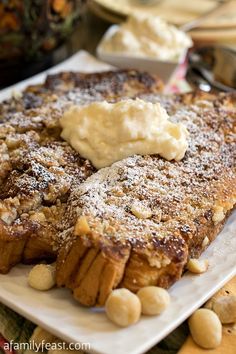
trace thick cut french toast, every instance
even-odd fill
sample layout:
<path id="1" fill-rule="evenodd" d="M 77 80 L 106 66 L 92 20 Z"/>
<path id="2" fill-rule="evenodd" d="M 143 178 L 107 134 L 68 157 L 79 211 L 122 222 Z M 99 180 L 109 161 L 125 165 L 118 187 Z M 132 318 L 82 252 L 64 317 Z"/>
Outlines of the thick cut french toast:
<path id="1" fill-rule="evenodd" d="M 232 94 L 213 95 L 200 93 L 171 96 L 160 96 L 161 83 L 155 77 L 133 71 L 119 71 L 97 74 L 64 73 L 48 77 L 44 85 L 31 86 L 24 91 L 22 97 L 4 102 L 0 107 L 0 272 L 6 272 L 17 262 L 34 262 L 40 259 L 53 260 L 59 254 L 57 261 L 57 284 L 72 289 L 75 298 L 86 306 L 103 305 L 111 289 L 122 286 L 135 291 L 146 285 L 159 285 L 167 288 L 180 277 L 189 257 L 198 257 L 207 245 L 206 238 L 211 242 L 219 232 L 236 202 L 236 96 Z M 123 160 L 109 167 L 96 172 L 89 162 L 81 158 L 60 136 L 59 118 L 71 104 L 84 104 L 99 100 L 115 101 L 121 98 L 137 96 L 148 101 L 159 102 L 166 108 L 173 121 L 185 123 L 190 133 L 189 148 L 183 160 L 179 162 L 169 162 L 157 156 L 134 156 Z"/>
<path id="2" fill-rule="evenodd" d="M 3 183 L 0 188 L 1 195 L 0 206 L 0 247 L 2 251 L 0 259 L 0 271 L 4 273 L 8 271 L 11 266 L 21 261 L 28 262 L 34 262 L 41 259 L 54 260 L 56 255 L 56 249 L 52 247 L 53 243 L 56 239 L 57 231 L 56 227 L 63 215 L 65 209 L 68 196 L 72 187 L 73 183 L 79 184 L 89 176 L 94 170 L 87 160 L 83 159 L 66 144 L 63 142 L 52 142 L 42 146 L 35 142 L 31 146 L 23 147 L 22 145 L 11 153 L 10 161 L 12 169 Z M 7 137 L 7 147 L 16 143 L 17 135 Z"/>
<path id="3" fill-rule="evenodd" d="M 65 142 L 61 141 L 59 119 L 66 108 L 72 104 L 83 104 L 97 100 L 114 100 L 125 96 L 134 97 L 140 93 L 154 93 L 160 91 L 162 84 L 160 80 L 154 76 L 132 70 L 118 70 L 120 71 L 90 74 L 74 73 L 70 72 L 49 76 L 43 85 L 30 86 L 21 95 L 4 102 L 0 106 L 0 248 L 1 252 L 0 263 L 0 272 L 6 273 L 15 264 L 21 261 L 29 263 L 42 259 L 51 260 L 55 259 L 57 252 L 57 226 L 62 218 L 67 207 L 67 201 L 73 185 L 78 185 L 96 171 L 89 162 L 83 159 Z"/>
<path id="4" fill-rule="evenodd" d="M 65 105 L 65 102 L 83 104 L 92 101 L 105 99 L 110 101 L 122 97 L 133 97 L 139 94 L 161 92 L 163 88 L 163 82 L 156 76 L 134 70 L 118 70 L 116 71 L 109 71 L 105 72 L 88 74 L 76 72 L 62 72 L 58 74 L 48 76 L 44 84 L 34 85 L 28 87 L 21 94 L 17 93 L 9 100 L 2 102 L 0 106 L 0 121 L 5 121 L 11 117 L 12 113 L 17 112 L 24 112 L 39 108 L 42 109 L 43 106 L 52 104 L 55 110 Z"/>
<path id="5" fill-rule="evenodd" d="M 236 202 L 236 95 L 210 95 L 197 93 L 176 96 L 162 97 L 146 95 L 140 98 L 153 101 L 160 101 L 167 110 L 173 121 L 185 124 L 189 132 L 189 147 L 183 160 L 177 162 L 164 160 L 158 156 L 134 156 L 118 162 L 107 168 L 101 169 L 72 191 L 68 201 L 68 206 L 61 227 L 60 241 L 61 245 L 57 262 L 57 286 L 65 286 L 72 289 L 75 298 L 81 303 L 88 306 L 103 305 L 111 290 L 117 287 L 125 287 L 135 292 L 145 285 L 156 285 L 167 288 L 180 277 L 189 257 L 198 257 L 206 246 L 207 241 L 211 242 L 220 231 L 228 215 L 233 209 Z"/>

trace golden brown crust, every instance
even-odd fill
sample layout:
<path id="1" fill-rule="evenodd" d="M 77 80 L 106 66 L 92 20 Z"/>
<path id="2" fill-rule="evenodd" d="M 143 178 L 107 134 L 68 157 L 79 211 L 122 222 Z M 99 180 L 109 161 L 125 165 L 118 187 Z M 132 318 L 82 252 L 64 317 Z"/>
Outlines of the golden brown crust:
<path id="1" fill-rule="evenodd" d="M 67 204 L 68 197 L 74 185 L 78 185 L 96 170 L 89 163 L 83 159 L 64 142 L 60 138 L 60 132 L 59 119 L 67 107 L 74 103 L 83 104 L 93 101 L 106 99 L 113 100 L 125 96 L 132 97 L 141 92 L 146 93 L 161 91 L 162 82 L 154 76 L 132 70 L 119 70 L 115 72 L 109 72 L 94 74 L 87 74 L 67 72 L 49 76 L 43 85 L 30 86 L 22 93 L 22 97 L 16 98 L 3 102 L 0 106 L 0 219 L 5 223 L 6 237 L 0 232 L 1 249 L 5 249 L 0 264 L 0 272 L 7 272 L 12 265 L 20 261 L 27 263 L 33 263 L 42 259 L 51 260 L 55 259 L 57 252 L 57 245 L 56 241 L 59 221 L 63 218 L 63 214 Z M 26 219 L 29 223 L 33 231 L 18 237 L 11 237 L 11 229 L 17 224 L 22 225 Z"/>
<path id="2" fill-rule="evenodd" d="M 18 260 L 27 263 L 33 263 L 41 259 L 52 260 L 56 257 L 55 247 L 53 248 L 53 242 L 56 238 L 57 232 L 57 225 L 65 209 L 68 196 L 74 182 L 78 184 L 90 175 L 94 170 L 92 166 L 77 154 L 68 146 L 61 142 L 55 142 L 41 146 L 35 142 L 32 150 L 22 146 L 10 151 L 10 158 L 12 169 L 8 175 L 6 182 L 1 185 L 0 215 L 1 219 L 5 226 L 6 234 L 10 239 L 11 229 L 18 225 L 23 225 L 27 221 L 32 231 L 27 233 L 24 237 L 23 249 L 20 242 L 15 243 L 21 247 L 21 255 Z M 4 273 L 14 262 L 9 262 L 11 256 L 5 252 L 2 258 L 2 267 L 0 267 L 0 272 L 4 267 Z M 4 242 L 4 234 L 0 231 L 0 239 Z M 11 239 L 17 239 L 16 235 Z"/>
<path id="3" fill-rule="evenodd" d="M 161 97 L 155 94 L 161 89 L 160 81 L 153 76 L 130 70 L 97 74 L 63 73 L 49 77 L 44 85 L 31 86 L 23 93 L 23 97 L 6 102 L 1 106 L 0 143 L 1 158 L 0 187 L 1 196 L 0 205 L 0 246 L 3 251 L 0 261 L 0 272 L 6 272 L 18 261 L 33 262 L 41 258 L 52 259 L 61 245 L 57 263 L 57 285 L 71 288 L 76 299 L 86 306 L 102 305 L 113 288 L 123 286 L 135 291 L 146 285 L 156 285 L 167 287 L 180 278 L 189 257 L 198 257 L 206 246 L 203 242 L 206 236 L 212 241 L 220 230 L 227 216 L 234 206 L 236 198 L 235 148 L 235 94 L 217 95 L 198 93 Z M 156 156 L 137 156 L 126 159 L 96 174 L 89 162 L 83 160 L 65 143 L 61 141 L 58 119 L 67 107 L 73 103 L 80 104 L 106 99 L 112 101 L 122 98 L 138 96 L 151 101 L 161 101 L 174 121 L 180 121 L 187 125 L 191 135 L 189 151 L 181 162 L 168 162 Z M 152 210 L 152 216 L 147 220 L 138 219 L 131 211 L 131 205 L 135 202 L 143 204 Z M 89 232 L 78 234 L 75 230 L 76 221 L 82 214 L 87 218 Z"/>
<path id="4" fill-rule="evenodd" d="M 36 225 L 32 225 L 26 221 L 9 226 L 4 223 L 1 219 L 0 222 L 0 248 L 1 252 L 0 263 L 0 273 L 7 273 L 11 267 L 18 263 L 22 260 L 22 254 L 24 250 L 28 237 L 33 233 L 37 231 Z"/>
<path id="5" fill-rule="evenodd" d="M 63 72 L 48 76 L 44 84 L 29 86 L 22 94 L 22 98 L 16 98 L 3 102 L 0 106 L 0 122 L 8 120 L 14 112 L 24 112 L 24 114 L 31 114 L 39 109 L 46 105 L 50 105 L 54 106 L 54 111 L 62 108 L 57 103 L 58 99 L 65 102 L 76 102 L 82 104 L 92 101 L 105 99 L 111 101 L 123 97 L 134 97 L 135 95 L 149 93 L 158 93 L 162 91 L 163 87 L 163 82 L 156 76 L 134 70 L 119 70 L 115 71 L 111 71 L 88 74 L 76 72 Z M 37 128 L 37 124 L 31 120 L 31 125 Z M 45 111 L 50 122 L 53 118 Z M 25 127 L 29 126 L 29 121 Z"/>
<path id="6" fill-rule="evenodd" d="M 66 280 L 59 284 L 71 288 L 76 299 L 86 306 L 103 305 L 109 292 L 118 286 L 123 286 L 135 292 L 145 285 L 156 285 L 168 287 L 179 279 L 185 267 L 188 257 L 198 257 L 207 245 L 203 242 L 207 235 L 210 242 L 217 236 L 236 201 L 236 142 L 235 138 L 236 116 L 236 99 L 234 95 L 218 95 L 187 94 L 174 97 L 145 96 L 149 101 L 161 100 L 174 121 L 181 121 L 186 125 L 190 133 L 189 148 L 184 159 L 179 162 L 168 162 L 157 156 L 136 156 L 125 159 L 91 176 L 80 186 L 72 191 L 69 202 L 64 225 L 68 232 L 61 235 L 62 248 L 57 263 L 57 276 L 60 277 L 62 272 L 61 264 L 63 260 L 63 267 L 67 268 L 67 259 L 63 257 L 64 248 L 72 253 L 74 241 L 87 249 L 79 261 L 74 263 L 73 272 L 67 275 L 70 279 L 69 285 Z M 140 219 L 132 214 L 132 206 L 134 202 L 149 208 L 153 215 L 147 219 Z M 85 234 L 78 235 L 74 227 L 81 214 L 86 218 L 90 232 Z M 115 282 L 115 273 L 120 275 Z M 114 265 L 110 264 L 115 259 Z"/>

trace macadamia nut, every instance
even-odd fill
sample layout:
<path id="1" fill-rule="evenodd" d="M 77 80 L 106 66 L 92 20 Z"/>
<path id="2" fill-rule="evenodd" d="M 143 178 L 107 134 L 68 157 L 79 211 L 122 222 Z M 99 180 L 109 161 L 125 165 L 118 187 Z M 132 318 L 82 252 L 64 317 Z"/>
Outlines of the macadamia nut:
<path id="1" fill-rule="evenodd" d="M 232 296 L 222 296 L 218 298 L 213 301 L 212 306 L 212 310 L 216 313 L 220 320 L 222 324 L 227 324 L 236 322 L 236 296 L 230 295 Z"/>
<path id="2" fill-rule="evenodd" d="M 190 259 L 187 264 L 187 269 L 191 272 L 197 274 L 205 273 L 208 268 L 209 263 L 207 259 L 202 260 L 194 259 Z"/>
<path id="3" fill-rule="evenodd" d="M 31 270 L 28 277 L 28 283 L 32 288 L 43 291 L 51 289 L 56 284 L 55 277 L 55 267 L 51 265 L 41 264 L 34 266 Z"/>
<path id="4" fill-rule="evenodd" d="M 203 241 L 202 243 L 202 247 L 204 248 L 208 246 L 210 242 L 209 238 L 206 236 Z"/>
<path id="5" fill-rule="evenodd" d="M 105 307 L 106 313 L 109 319 L 116 324 L 122 327 L 126 327 L 130 325 L 134 324 L 139 320 L 141 313 L 141 304 L 139 298 L 133 293 L 127 289 L 121 288 L 122 289 L 117 289 L 113 291 L 109 296 L 106 302 Z"/>
<path id="6" fill-rule="evenodd" d="M 80 216 L 77 220 L 75 227 L 74 234 L 77 236 L 85 234 L 83 235 L 85 235 L 89 233 L 91 231 L 86 217 L 84 216 Z"/>
<path id="7" fill-rule="evenodd" d="M 166 309 L 170 302 L 170 297 L 168 293 L 165 289 L 158 287 L 152 286 L 149 286 L 142 288 L 138 291 L 137 295 L 139 298 L 141 302 L 142 308 L 142 313 L 146 315 L 157 315 L 161 313 Z"/>
<path id="8" fill-rule="evenodd" d="M 201 347 L 207 349 L 213 349 L 220 345 L 222 337 L 222 326 L 220 321 L 217 315 L 212 311 L 208 309 L 202 308 L 194 313 L 189 319 L 188 324 L 189 322 L 189 327 L 193 340 Z"/>
<path id="9" fill-rule="evenodd" d="M 45 349 L 44 347 L 45 343 L 50 343 L 55 342 L 55 341 L 57 337 L 48 332 L 40 327 L 36 327 L 30 339 L 30 341 L 35 343 L 41 349 L 42 353 Z"/>

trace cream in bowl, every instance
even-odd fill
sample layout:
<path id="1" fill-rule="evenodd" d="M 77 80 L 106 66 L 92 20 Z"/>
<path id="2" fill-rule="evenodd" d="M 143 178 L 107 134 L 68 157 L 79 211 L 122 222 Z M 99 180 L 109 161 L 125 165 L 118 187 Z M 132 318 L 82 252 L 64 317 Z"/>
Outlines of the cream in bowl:
<path id="1" fill-rule="evenodd" d="M 168 24 L 160 18 L 156 16 L 134 15 L 129 17 L 127 21 L 120 25 L 114 25 L 109 28 L 100 43 L 97 49 L 97 54 L 99 58 L 121 68 L 133 68 L 150 71 L 158 74 L 164 81 L 168 80 L 176 67 L 180 63 L 184 60 L 187 51 L 192 45 L 192 40 L 188 35 L 174 26 Z"/>

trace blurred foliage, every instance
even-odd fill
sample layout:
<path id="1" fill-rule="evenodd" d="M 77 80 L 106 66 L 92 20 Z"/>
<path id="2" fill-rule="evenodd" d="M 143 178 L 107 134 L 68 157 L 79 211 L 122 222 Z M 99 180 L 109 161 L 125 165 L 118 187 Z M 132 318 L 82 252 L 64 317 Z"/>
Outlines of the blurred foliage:
<path id="1" fill-rule="evenodd" d="M 0 5 L 0 60 L 24 57 L 24 59 L 31 59 L 39 56 L 46 52 L 52 50 L 65 40 L 72 32 L 76 25 L 81 13 L 83 4 L 86 2 L 82 0 L 1 0 Z"/>

